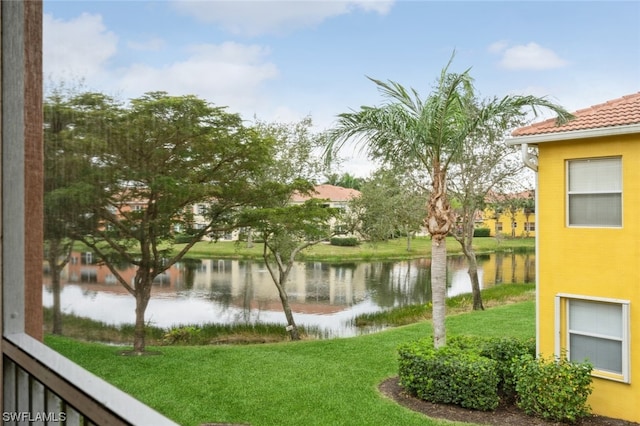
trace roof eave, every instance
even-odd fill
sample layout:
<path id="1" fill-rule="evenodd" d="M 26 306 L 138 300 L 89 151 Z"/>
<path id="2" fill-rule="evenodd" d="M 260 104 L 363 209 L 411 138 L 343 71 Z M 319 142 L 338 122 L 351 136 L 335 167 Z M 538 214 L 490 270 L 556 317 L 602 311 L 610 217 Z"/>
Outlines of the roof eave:
<path id="1" fill-rule="evenodd" d="M 520 145 L 524 144 L 531 145 L 535 145 L 541 143 L 562 141 L 580 139 L 609 136 L 623 135 L 627 134 L 640 133 L 640 123 L 629 125 L 597 128 L 593 129 L 580 130 L 563 132 L 557 132 L 514 137 L 510 138 L 505 141 L 508 145 Z"/>

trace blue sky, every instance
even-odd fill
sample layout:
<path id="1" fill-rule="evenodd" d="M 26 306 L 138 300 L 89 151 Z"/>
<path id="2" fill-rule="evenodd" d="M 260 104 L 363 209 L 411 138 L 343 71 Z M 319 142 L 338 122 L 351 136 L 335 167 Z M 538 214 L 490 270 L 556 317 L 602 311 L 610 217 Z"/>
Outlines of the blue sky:
<path id="1" fill-rule="evenodd" d="M 70 1 L 44 0 L 44 78 L 53 82 L 84 80 L 85 87 L 125 99 L 136 97 L 147 91 L 163 90 L 175 95 L 193 94 L 242 115 L 246 119 L 289 122 L 311 115 L 318 130 L 330 127 L 336 115 L 364 105 L 379 105 L 383 100 L 368 76 L 383 80 L 394 80 L 426 96 L 455 49 L 452 71 L 471 70 L 478 93 L 483 97 L 523 94 L 546 96 L 572 111 L 640 91 L 640 1 L 445 1 L 398 1 L 368 0 L 348 1 L 266 0 L 242 1 Z M 350 158 L 341 170 L 364 177 L 371 167 L 352 151 L 342 153 Z"/>

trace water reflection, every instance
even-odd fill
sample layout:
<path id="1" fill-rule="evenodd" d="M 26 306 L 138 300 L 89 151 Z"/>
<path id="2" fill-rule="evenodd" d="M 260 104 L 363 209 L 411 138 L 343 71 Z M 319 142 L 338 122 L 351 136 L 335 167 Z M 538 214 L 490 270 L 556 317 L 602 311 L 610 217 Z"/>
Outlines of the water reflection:
<path id="1" fill-rule="evenodd" d="M 408 261 L 332 264 L 317 262 L 298 262 L 292 271 L 287 289 L 296 321 L 299 325 L 314 326 L 333 336 L 352 336 L 359 332 L 349 323 L 356 315 L 412 304 L 425 303 L 431 300 L 429 258 Z M 162 327 L 184 324 L 205 323 L 267 322 L 286 323 L 276 289 L 264 264 L 260 261 L 206 259 L 181 262 L 156 279 L 146 316 L 149 323 Z M 77 253 L 63 272 L 62 283 L 61 304 L 63 311 L 113 324 L 133 323 L 135 305 L 133 297 L 128 294 L 106 267 L 94 263 L 90 256 Z M 492 254 L 479 257 L 479 273 L 481 286 L 485 288 L 501 284 L 535 281 L 535 258 L 533 253 L 523 254 Z M 448 262 L 448 296 L 471 292 L 465 257 L 451 257 Z M 49 285 L 50 279 L 45 273 L 44 306 L 51 306 L 53 299 Z M 122 266 L 121 272 L 130 281 L 135 274 L 135 269 Z"/>

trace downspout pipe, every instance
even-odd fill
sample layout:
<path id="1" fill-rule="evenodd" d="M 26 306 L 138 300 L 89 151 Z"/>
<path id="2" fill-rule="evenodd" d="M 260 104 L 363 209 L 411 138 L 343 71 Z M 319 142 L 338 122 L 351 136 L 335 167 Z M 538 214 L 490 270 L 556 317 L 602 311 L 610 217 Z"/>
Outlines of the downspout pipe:
<path id="1" fill-rule="evenodd" d="M 525 165 L 526 166 L 535 172 L 537 172 L 538 168 L 537 164 L 536 157 L 529 152 L 528 148 L 528 144 L 522 142 L 521 147 L 521 154 L 522 160 Z"/>
<path id="2" fill-rule="evenodd" d="M 539 297 L 540 293 L 539 288 L 539 279 L 540 275 L 539 266 L 540 252 L 538 235 L 536 235 L 535 242 L 535 254 L 536 258 L 535 267 L 536 268 L 535 275 L 536 315 L 535 325 L 536 331 L 536 353 L 540 354 L 540 313 L 539 308 L 540 304 Z M 521 155 L 524 165 L 535 172 L 535 207 L 537 212 L 539 203 L 538 198 L 539 194 L 538 187 L 538 170 L 537 157 L 528 151 L 528 143 L 521 143 Z M 535 225 L 536 233 L 539 232 L 538 213 L 535 216 Z"/>

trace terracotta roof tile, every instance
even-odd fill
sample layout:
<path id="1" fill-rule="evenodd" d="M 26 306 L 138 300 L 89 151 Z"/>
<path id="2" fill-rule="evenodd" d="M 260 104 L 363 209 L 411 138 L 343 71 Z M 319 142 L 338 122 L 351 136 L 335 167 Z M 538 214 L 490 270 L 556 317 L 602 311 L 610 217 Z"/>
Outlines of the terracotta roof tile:
<path id="1" fill-rule="evenodd" d="M 292 202 L 302 202 L 312 198 L 323 199 L 327 199 L 333 202 L 348 201 L 361 195 L 360 191 L 354 189 L 341 187 L 327 184 L 319 185 L 314 187 L 315 193 L 311 196 L 303 195 L 296 193 L 293 194 L 291 198 Z"/>
<path id="2" fill-rule="evenodd" d="M 491 191 L 485 195 L 485 202 L 489 203 L 493 203 L 507 200 L 508 199 L 532 199 L 536 196 L 534 190 L 527 190 L 516 193 L 511 193 L 505 194 Z"/>
<path id="3" fill-rule="evenodd" d="M 574 119 L 560 126 L 555 125 L 555 118 L 547 120 L 524 127 L 519 128 L 512 132 L 513 137 L 541 134 L 566 132 L 627 125 L 640 124 L 640 92 L 579 110 L 573 113 Z"/>

